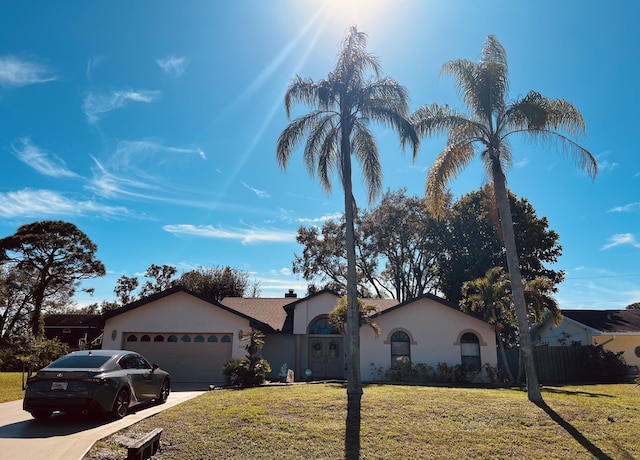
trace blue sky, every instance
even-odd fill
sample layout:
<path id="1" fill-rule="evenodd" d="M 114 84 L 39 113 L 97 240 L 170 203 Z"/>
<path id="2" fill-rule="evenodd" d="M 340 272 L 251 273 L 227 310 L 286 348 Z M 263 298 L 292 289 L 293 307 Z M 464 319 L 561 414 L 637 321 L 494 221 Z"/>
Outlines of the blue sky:
<path id="1" fill-rule="evenodd" d="M 639 4 L 631 0 L 613 2 L 540 0 L 535 2 L 487 1 L 366 0 L 196 1 L 183 2 L 127 1 L 94 2 L 74 1 L 6 2 L 0 20 L 0 236 L 10 235 L 22 224 L 45 219 L 71 220 L 95 242 L 109 275 L 84 284 L 96 289 L 94 297 L 79 293 L 78 304 L 114 299 L 113 288 L 118 277 L 140 275 L 152 264 L 170 264 L 182 272 L 201 266 L 229 265 L 246 271 L 260 284 L 263 297 L 281 296 L 290 287 L 304 295 L 307 283 L 290 272 L 293 255 L 302 252 L 294 237 L 299 225 L 318 225 L 342 212 L 342 192 L 336 179 L 333 192 L 327 195 L 307 173 L 298 152 L 284 172 L 275 163 L 275 141 L 288 122 L 282 98 L 293 75 L 321 79 L 332 69 L 343 33 L 352 23 L 369 35 L 369 51 L 380 58 L 384 74 L 397 80 L 410 91 L 412 110 L 432 101 L 460 107 L 452 79 L 439 74 L 442 63 L 459 57 L 477 61 L 486 36 L 493 33 L 508 51 L 512 98 L 534 89 L 547 96 L 566 98 L 581 110 L 587 122 L 587 137 L 578 140 L 598 158 L 600 171 L 594 183 L 560 152 L 513 140 L 514 166 L 509 175 L 509 187 L 520 197 L 526 197 L 559 235 L 564 254 L 554 268 L 567 271 L 557 296 L 562 308 L 616 309 L 640 300 L 640 164 L 636 136 L 640 101 Z M 424 140 L 417 161 L 401 151 L 397 138 L 390 130 L 375 128 L 384 170 L 384 190 L 407 187 L 410 194 L 423 195 L 426 170 L 443 146 L 444 139 Z M 451 185 L 456 197 L 479 188 L 486 178 L 476 162 Z M 355 169 L 356 198 L 361 207 L 368 203 Z"/>

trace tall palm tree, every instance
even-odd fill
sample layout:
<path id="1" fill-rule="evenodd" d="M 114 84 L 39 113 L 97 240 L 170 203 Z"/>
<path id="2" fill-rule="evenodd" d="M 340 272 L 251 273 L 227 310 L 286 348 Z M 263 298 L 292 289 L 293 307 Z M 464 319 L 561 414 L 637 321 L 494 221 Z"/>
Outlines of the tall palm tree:
<path id="1" fill-rule="evenodd" d="M 416 156 L 419 140 L 408 118 L 408 92 L 394 80 L 380 77 L 381 70 L 377 59 L 366 52 L 367 36 L 354 26 L 347 31 L 337 58 L 335 67 L 326 78 L 317 82 L 295 76 L 288 88 L 284 99 L 287 116 L 291 117 L 291 108 L 294 103 L 301 103 L 313 107 L 312 111 L 293 120 L 279 136 L 276 152 L 277 161 L 282 169 L 286 169 L 291 155 L 301 141 L 306 138 L 303 160 L 311 177 L 317 175 L 321 185 L 328 193 L 331 189 L 331 174 L 337 172 L 341 180 L 344 193 L 347 259 L 347 339 L 348 353 L 347 418 L 344 455 L 348 458 L 359 458 L 360 410 L 362 387 L 360 369 L 359 315 L 358 311 L 354 225 L 355 202 L 352 192 L 352 155 L 360 162 L 370 202 L 381 192 L 382 172 L 375 138 L 369 127 L 369 121 L 376 121 L 397 131 L 403 146 L 410 145 Z M 373 78 L 368 77 L 373 71 Z"/>
<path id="2" fill-rule="evenodd" d="M 585 133 L 584 118 L 574 105 L 562 99 L 549 99 L 534 91 L 513 101 L 506 100 L 509 88 L 508 68 L 505 50 L 493 35 L 489 35 L 484 44 L 480 61 L 476 63 L 463 59 L 450 61 L 443 66 L 442 72 L 454 76 L 460 94 L 468 109 L 468 114 L 461 113 L 446 106 L 428 105 L 417 110 L 412 116 L 417 133 L 424 136 L 446 133 L 448 137 L 446 146 L 436 159 L 428 172 L 426 189 L 427 205 L 435 216 L 442 215 L 449 181 L 465 168 L 479 152 L 493 186 L 499 214 L 520 337 L 520 343 L 527 381 L 528 397 L 531 402 L 543 402 L 534 365 L 525 298 L 507 192 L 506 173 L 512 162 L 511 146 L 509 140 L 513 135 L 522 134 L 532 141 L 545 142 L 554 142 L 561 147 L 563 152 L 571 155 L 578 166 L 594 179 L 597 173 L 597 162 L 591 153 L 568 136 Z"/>

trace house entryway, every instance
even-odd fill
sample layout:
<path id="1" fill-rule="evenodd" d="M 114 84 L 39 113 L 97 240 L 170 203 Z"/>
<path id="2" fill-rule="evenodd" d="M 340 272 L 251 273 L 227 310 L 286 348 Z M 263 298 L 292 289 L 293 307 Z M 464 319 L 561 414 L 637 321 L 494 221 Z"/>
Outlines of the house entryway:
<path id="1" fill-rule="evenodd" d="M 319 337 L 309 337 L 309 368 L 312 372 L 311 379 L 344 378 L 344 361 L 343 340 L 343 336 L 323 336 Z"/>

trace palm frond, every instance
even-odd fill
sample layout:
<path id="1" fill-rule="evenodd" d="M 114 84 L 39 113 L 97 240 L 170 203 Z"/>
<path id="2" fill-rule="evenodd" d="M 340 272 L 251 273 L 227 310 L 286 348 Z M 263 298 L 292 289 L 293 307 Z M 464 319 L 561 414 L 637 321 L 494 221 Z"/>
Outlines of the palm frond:
<path id="1" fill-rule="evenodd" d="M 276 157 L 279 167 L 284 170 L 287 166 L 291 153 L 294 151 L 301 140 L 314 126 L 324 115 L 324 111 L 313 111 L 292 121 L 283 131 L 278 138 L 276 148 Z"/>
<path id="2" fill-rule="evenodd" d="M 475 125 L 475 131 L 483 132 L 484 128 L 482 124 L 470 119 L 447 106 L 440 106 L 437 104 L 433 104 L 423 106 L 417 110 L 410 116 L 410 120 L 413 125 L 418 136 L 428 137 L 449 132 L 453 130 L 460 130 L 469 125 Z"/>
<path id="3" fill-rule="evenodd" d="M 383 106 L 393 110 L 399 114 L 404 116 L 408 116 L 409 108 L 409 95 L 407 89 L 389 77 L 383 79 L 370 82 L 361 88 L 358 92 L 358 98 L 355 102 L 356 109 L 363 112 L 370 111 L 374 111 L 378 107 Z"/>
<path id="4" fill-rule="evenodd" d="M 402 149 L 409 147 L 412 151 L 413 159 L 417 156 L 420 145 L 420 139 L 414 128 L 414 126 L 410 119 L 400 114 L 392 108 L 388 108 L 381 104 L 373 110 L 367 112 L 368 115 L 367 120 L 374 120 L 382 124 L 387 127 L 391 128 L 398 133 L 400 140 L 400 144 Z"/>
<path id="5" fill-rule="evenodd" d="M 379 194 L 382 188 L 382 182 L 383 174 L 381 165 L 379 159 L 379 151 L 373 134 L 363 122 L 355 121 L 351 145 L 351 151 L 361 165 L 363 176 L 363 181 L 366 185 L 369 203 L 372 203 Z"/>
<path id="6" fill-rule="evenodd" d="M 332 186 L 331 181 L 331 173 L 337 170 L 342 171 L 339 167 L 340 161 L 340 131 L 339 126 L 335 126 L 332 130 L 328 131 L 317 153 L 317 171 L 320 184 L 327 193 L 331 191 Z"/>
<path id="7" fill-rule="evenodd" d="M 536 277 L 535 279 L 524 282 L 524 289 L 525 297 L 530 308 L 531 315 L 534 317 L 536 323 L 540 323 L 543 319 L 546 312 L 549 312 L 552 316 L 555 327 L 561 322 L 562 314 L 559 305 L 552 294 L 555 288 L 551 281 L 543 277 Z"/>
<path id="8" fill-rule="evenodd" d="M 308 172 L 311 177 L 315 177 L 315 173 L 318 163 L 318 157 L 326 138 L 335 130 L 337 116 L 334 114 L 328 114 L 325 112 L 322 117 L 318 119 L 312 128 L 310 128 L 303 154 L 303 160 Z"/>
<path id="9" fill-rule="evenodd" d="M 436 159 L 429 170 L 426 188 L 426 193 L 427 207 L 431 214 L 436 218 L 443 218 L 447 202 L 447 195 L 448 185 L 451 179 L 456 177 L 474 158 L 475 152 L 473 143 L 465 142 L 456 144 L 448 144 Z"/>
<path id="10" fill-rule="evenodd" d="M 505 50 L 493 35 L 488 35 L 483 48 L 481 60 L 477 64 L 465 59 L 452 60 L 443 65 L 441 72 L 454 78 L 460 96 L 471 111 L 486 124 L 491 125 L 493 115 L 502 113 L 506 105 L 506 95 L 509 89 L 508 68 Z"/>
<path id="11" fill-rule="evenodd" d="M 348 30 L 343 41 L 338 55 L 335 69 L 332 73 L 335 79 L 342 82 L 349 89 L 363 85 L 365 76 L 368 71 L 373 71 L 377 78 L 380 74 L 381 70 L 380 65 L 377 59 L 366 51 L 367 40 L 368 40 L 366 33 L 358 31 L 356 26 L 351 26 Z"/>
<path id="12" fill-rule="evenodd" d="M 296 75 L 288 87 L 284 97 L 284 101 L 287 117 L 290 117 L 293 104 L 300 103 L 312 106 L 318 105 L 318 85 L 310 79 L 304 79 Z"/>
<path id="13" fill-rule="evenodd" d="M 556 148 L 565 156 L 570 157 L 576 166 L 585 173 L 594 181 L 598 171 L 598 166 L 597 161 L 591 152 L 580 145 L 575 141 L 563 134 L 556 131 L 544 130 L 538 130 L 532 131 L 528 130 L 524 130 L 520 133 L 528 137 L 529 141 L 545 147 L 551 146 Z"/>

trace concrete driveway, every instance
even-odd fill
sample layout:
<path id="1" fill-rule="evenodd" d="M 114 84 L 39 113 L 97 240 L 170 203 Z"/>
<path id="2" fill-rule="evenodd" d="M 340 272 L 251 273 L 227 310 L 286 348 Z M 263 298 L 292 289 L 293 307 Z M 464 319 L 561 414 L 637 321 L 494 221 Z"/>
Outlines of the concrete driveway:
<path id="1" fill-rule="evenodd" d="M 99 417 L 82 417 L 56 413 L 46 423 L 35 423 L 31 415 L 22 409 L 22 400 L 0 404 L 0 459 L 5 460 L 80 460 L 96 441 L 133 424 L 145 418 L 174 406 L 203 393 L 204 391 L 184 388 L 182 392 L 179 388 L 173 388 L 167 402 L 162 405 L 143 405 L 133 408 L 127 416 L 120 420 L 111 422 Z"/>

